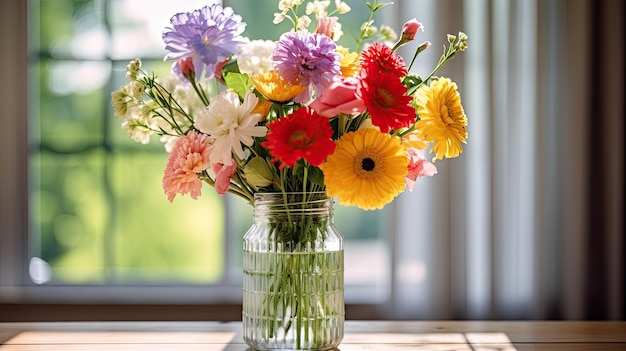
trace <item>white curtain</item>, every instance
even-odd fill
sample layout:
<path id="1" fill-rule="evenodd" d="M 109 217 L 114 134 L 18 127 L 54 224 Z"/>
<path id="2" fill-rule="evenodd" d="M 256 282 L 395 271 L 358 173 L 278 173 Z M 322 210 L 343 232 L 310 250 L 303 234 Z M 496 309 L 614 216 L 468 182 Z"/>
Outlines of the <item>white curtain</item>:
<path id="1" fill-rule="evenodd" d="M 378 311 L 382 318 L 419 319 L 624 319 L 623 163 L 624 159 L 623 130 L 624 109 L 623 80 L 623 5 L 621 1 L 527 0 L 435 0 L 431 1 L 397 1 L 395 16 L 399 23 L 415 17 L 424 24 L 426 31 L 416 39 L 430 40 L 434 45 L 420 57 L 413 71 L 425 76 L 441 54 L 446 34 L 455 34 L 460 30 L 469 34 L 469 49 L 453 60 L 440 75 L 448 76 L 458 83 L 469 122 L 469 139 L 461 158 L 436 162 L 440 174 L 417 184 L 413 194 L 403 195 L 396 204 L 396 236 L 391 239 L 393 268 L 391 300 Z"/>

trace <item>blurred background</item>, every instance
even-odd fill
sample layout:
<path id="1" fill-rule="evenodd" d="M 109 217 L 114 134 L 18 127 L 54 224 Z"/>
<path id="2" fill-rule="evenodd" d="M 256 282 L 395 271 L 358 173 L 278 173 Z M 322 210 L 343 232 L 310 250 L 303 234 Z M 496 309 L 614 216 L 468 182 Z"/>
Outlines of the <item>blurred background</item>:
<path id="1" fill-rule="evenodd" d="M 349 319 L 625 319 L 624 296 L 624 108 L 624 6 L 621 0 L 431 0 L 416 1 L 400 0 L 380 11 L 374 25 L 387 24 L 399 32 L 403 23 L 415 16 L 426 28 L 401 53 L 407 62 L 423 40 L 433 45 L 417 59 L 412 71 L 428 76 L 447 43 L 446 34 L 468 33 L 470 47 L 439 72 L 457 82 L 469 123 L 469 139 L 461 158 L 437 162 L 438 176 L 417 182 L 414 191 L 405 193 L 382 211 L 370 212 L 336 206 L 336 223 L 346 238 L 346 310 Z M 120 119 L 113 117 L 109 94 L 125 82 L 125 65 L 140 56 L 146 69 L 164 77 L 171 65 L 162 61 L 165 51 L 160 35 L 174 13 L 202 8 L 208 1 L 102 0 L 1 0 L 0 5 L 0 66 L 3 70 L 0 98 L 0 321 L 53 320 L 239 320 L 241 311 L 241 238 L 252 221 L 249 205 L 232 196 L 219 197 L 207 186 L 199 200 L 179 196 L 171 205 L 161 191 L 161 176 L 168 156 L 159 144 L 135 144 L 120 127 Z M 248 23 L 245 35 L 252 39 L 277 39 L 289 24 L 271 25 L 278 1 L 223 0 Z M 350 13 L 339 17 L 345 33 L 340 43 L 353 48 L 353 36 L 370 13 L 363 0 L 352 0 Z"/>

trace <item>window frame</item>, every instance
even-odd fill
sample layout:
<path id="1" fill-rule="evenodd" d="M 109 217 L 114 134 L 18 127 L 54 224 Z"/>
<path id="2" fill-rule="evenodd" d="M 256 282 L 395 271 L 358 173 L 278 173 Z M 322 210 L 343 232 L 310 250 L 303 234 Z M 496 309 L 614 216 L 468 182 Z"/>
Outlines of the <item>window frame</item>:
<path id="1" fill-rule="evenodd" d="M 2 167 L 2 182 L 0 182 L 0 253 L 0 300 L 14 299 L 21 294 L 21 287 L 25 273 L 23 265 L 28 249 L 26 237 L 28 217 L 28 143 L 27 128 L 28 124 L 27 75 L 28 52 L 27 47 L 27 3 L 19 0 L 7 0 L 0 3 L 0 24 L 2 33 L 13 33 L 13 35 L 2 35 L 0 42 L 5 49 L 0 56 L 0 63 L 4 67 L 11 67 L 5 79 L 5 84 L 0 85 L 0 104 L 4 108 L 3 128 L 0 128 L 0 162 L 7 167 Z"/>

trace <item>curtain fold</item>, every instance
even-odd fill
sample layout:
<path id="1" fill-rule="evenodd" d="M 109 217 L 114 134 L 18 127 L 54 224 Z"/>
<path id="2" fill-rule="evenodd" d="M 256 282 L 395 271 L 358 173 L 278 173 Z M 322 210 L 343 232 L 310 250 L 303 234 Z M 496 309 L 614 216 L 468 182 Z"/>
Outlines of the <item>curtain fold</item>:
<path id="1" fill-rule="evenodd" d="M 486 0 L 440 1 L 400 2 L 396 15 L 400 23 L 414 17 L 425 24 L 425 32 L 418 37 L 436 43 L 420 59 L 413 72 L 425 76 L 441 54 L 439 46 L 447 33 L 456 34 L 460 29 L 469 35 L 469 49 L 451 62 L 439 75 L 452 77 L 459 85 L 465 110 L 469 120 L 469 140 L 460 159 L 438 161 L 438 177 L 420 181 L 411 196 L 401 196 L 395 207 L 397 228 L 392 251 L 394 263 L 392 299 L 380 312 L 383 317 L 411 319 L 624 319 L 623 158 L 623 105 L 623 4 L 616 0 L 522 0 L 506 1 Z"/>

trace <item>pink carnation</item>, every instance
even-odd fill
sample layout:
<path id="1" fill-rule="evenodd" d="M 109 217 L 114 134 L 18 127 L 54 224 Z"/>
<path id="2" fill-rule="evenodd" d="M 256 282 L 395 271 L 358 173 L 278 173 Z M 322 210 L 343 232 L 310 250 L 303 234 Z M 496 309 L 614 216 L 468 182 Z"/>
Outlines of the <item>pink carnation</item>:
<path id="1" fill-rule="evenodd" d="M 436 166 L 432 163 L 428 162 L 425 156 L 425 151 L 415 148 L 407 148 L 406 152 L 408 157 L 410 161 L 408 167 L 408 173 L 405 178 L 408 189 L 412 191 L 417 178 L 427 176 L 432 176 L 437 174 L 437 170 Z"/>
<path id="2" fill-rule="evenodd" d="M 212 149 L 211 140 L 207 135 L 192 131 L 185 135 L 181 136 L 177 141 L 171 153 L 166 167 L 164 172 L 163 183 L 163 187 L 169 201 L 172 202 L 176 194 L 185 194 L 189 193 L 194 200 L 201 194 L 202 181 L 198 178 L 198 174 L 206 170 L 210 166 L 209 156 Z"/>
<path id="3" fill-rule="evenodd" d="M 227 193 L 229 189 L 231 176 L 234 174 L 237 168 L 237 164 L 233 159 L 231 165 L 225 165 L 222 163 L 213 163 L 211 167 L 215 175 L 215 182 L 214 186 L 216 190 L 219 195 L 223 195 Z"/>

